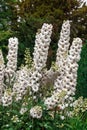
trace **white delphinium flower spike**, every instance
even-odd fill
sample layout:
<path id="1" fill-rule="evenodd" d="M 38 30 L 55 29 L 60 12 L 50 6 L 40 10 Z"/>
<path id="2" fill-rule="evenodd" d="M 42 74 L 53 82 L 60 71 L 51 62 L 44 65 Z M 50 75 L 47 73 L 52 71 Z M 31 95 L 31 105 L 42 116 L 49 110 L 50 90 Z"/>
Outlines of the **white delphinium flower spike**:
<path id="1" fill-rule="evenodd" d="M 4 85 L 3 87 L 4 81 L 4 72 L 5 68 L 4 61 L 1 49 L 0 52 L 0 102 L 1 104 L 2 93 L 4 89 Z"/>
<path id="2" fill-rule="evenodd" d="M 47 58 L 49 46 L 51 41 L 50 36 L 51 38 L 52 30 L 52 26 L 53 25 L 44 23 L 40 31 L 41 32 L 37 32 L 36 37 L 34 51 L 33 56 L 34 54 L 34 59 L 33 57 L 34 63 L 34 68 L 37 70 L 42 70 L 46 65 Z"/>
<path id="3" fill-rule="evenodd" d="M 36 37 L 34 51 L 33 56 L 34 54 L 33 62 L 34 60 L 34 67 L 35 71 L 32 73 L 29 85 L 31 87 L 33 92 L 37 92 L 39 89 L 40 84 L 40 80 L 42 77 L 42 72 L 41 72 L 42 70 L 46 65 L 47 58 L 49 46 L 51 41 L 50 36 L 51 38 L 52 30 L 52 26 L 53 25 L 49 24 L 44 23 L 41 30 L 39 31 L 41 32 L 37 32 Z"/>
<path id="4" fill-rule="evenodd" d="M 69 41 L 70 39 L 70 23 L 68 19 L 66 22 L 65 20 L 62 26 L 62 28 L 60 34 L 60 38 L 58 44 L 58 48 L 56 56 L 56 63 L 60 69 L 64 69 L 62 68 L 63 66 L 63 64 L 66 60 L 68 54 L 68 50 L 70 45 Z"/>
<path id="5" fill-rule="evenodd" d="M 18 40 L 15 36 L 15 38 L 11 38 L 10 37 L 8 46 L 9 52 L 8 50 L 7 61 L 8 59 L 6 69 L 6 73 L 10 75 L 8 76 L 12 77 L 14 74 L 17 68 L 17 60 L 18 46 Z"/>
<path id="6" fill-rule="evenodd" d="M 80 56 L 82 45 L 82 40 L 79 38 L 75 38 L 73 41 L 69 51 L 69 54 L 67 58 L 67 64 L 65 66 L 65 76 L 63 80 L 63 89 L 66 89 L 67 90 L 68 98 L 70 95 L 74 95 L 75 93 L 77 81 L 77 77 L 78 63 L 79 59 L 80 61 Z"/>
<path id="7" fill-rule="evenodd" d="M 73 101 L 73 97 L 71 97 L 75 94 L 77 75 L 78 64 L 77 64 L 80 59 L 80 55 L 82 44 L 82 40 L 79 38 L 75 38 L 71 46 L 69 51 L 68 51 L 70 43 L 69 42 L 70 36 L 69 38 L 70 32 L 70 26 L 69 21 L 67 21 L 63 24 L 62 29 L 59 43 L 59 47 L 57 53 L 57 58 L 56 63 L 58 66 L 60 70 L 60 75 L 58 75 L 58 76 L 54 83 L 54 91 L 52 96 L 47 98 L 45 101 L 45 105 L 46 105 L 48 109 L 50 109 L 54 107 L 59 104 L 59 100 L 54 98 L 56 94 L 58 94 L 62 93 L 63 90 L 66 93 L 63 98 L 63 99 L 60 104 L 60 108 L 61 110 L 66 108 L 68 103 L 72 102 Z M 67 55 L 64 54 L 67 53 Z M 64 44 L 61 43 L 63 42 Z M 64 32 L 64 36 L 63 34 Z M 65 44 L 64 42 L 65 40 Z"/>
<path id="8" fill-rule="evenodd" d="M 60 75 L 59 74 L 54 84 L 54 90 L 55 92 L 58 91 L 60 92 L 63 85 L 62 84 L 62 80 L 64 75 L 66 60 L 68 55 L 68 51 L 70 44 L 69 42 L 70 38 L 70 23 L 68 19 L 66 22 L 65 20 L 62 26 L 62 28 L 60 34 L 60 38 L 58 43 L 58 47 L 56 57 L 56 65 L 57 65 L 59 69 Z"/>
<path id="9" fill-rule="evenodd" d="M 73 97 L 75 94 L 77 80 L 77 76 L 78 64 L 77 64 L 80 59 L 80 55 L 82 44 L 82 40 L 79 38 L 75 38 L 74 41 L 73 41 L 69 51 L 69 55 L 67 56 L 66 63 L 64 69 L 63 74 L 60 74 L 59 78 L 58 76 L 54 84 L 54 89 L 55 87 L 54 92 L 54 94 L 58 92 L 59 93 L 63 91 L 63 89 L 66 93 L 66 96 L 65 94 L 64 98 L 66 101 L 64 103 L 66 108 L 66 105 L 67 101 L 66 103 L 67 100 L 69 104 L 71 101 L 72 103 Z"/>

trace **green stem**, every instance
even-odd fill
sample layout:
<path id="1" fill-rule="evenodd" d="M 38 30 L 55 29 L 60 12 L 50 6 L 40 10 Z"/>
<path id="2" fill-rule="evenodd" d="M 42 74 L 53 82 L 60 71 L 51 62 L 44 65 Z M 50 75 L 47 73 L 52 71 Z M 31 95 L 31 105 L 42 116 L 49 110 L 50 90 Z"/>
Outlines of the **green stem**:
<path id="1" fill-rule="evenodd" d="M 55 106 L 54 113 L 54 121 L 56 117 L 56 110 L 57 108 Z"/>
<path id="2" fill-rule="evenodd" d="M 32 117 L 32 130 L 36 130 L 34 128 L 34 119 Z"/>

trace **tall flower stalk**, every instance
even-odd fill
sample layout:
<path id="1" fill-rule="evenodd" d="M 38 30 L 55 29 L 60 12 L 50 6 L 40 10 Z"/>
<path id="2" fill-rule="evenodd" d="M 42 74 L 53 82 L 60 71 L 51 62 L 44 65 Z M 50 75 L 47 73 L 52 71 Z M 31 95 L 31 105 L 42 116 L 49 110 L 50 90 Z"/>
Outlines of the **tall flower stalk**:
<path id="1" fill-rule="evenodd" d="M 0 102 L 1 104 L 2 94 L 4 90 L 4 74 L 5 70 L 4 72 L 5 68 L 4 61 L 2 51 L 0 49 Z"/>
<path id="2" fill-rule="evenodd" d="M 10 37 L 8 46 L 9 52 L 8 50 L 7 61 L 8 59 L 7 63 L 6 68 L 5 70 L 7 74 L 9 77 L 9 78 L 13 76 L 14 76 L 14 74 L 17 68 L 17 60 L 18 46 L 18 39 L 16 38 L 11 38 Z M 10 80 L 11 80 L 11 79 L 10 78 Z"/>
<path id="3" fill-rule="evenodd" d="M 61 69 L 63 69 L 64 63 L 66 60 L 68 54 L 68 50 L 70 45 L 69 39 L 70 41 L 70 23 L 68 19 L 66 22 L 65 20 L 62 26 L 62 28 L 60 34 L 60 38 L 58 42 L 58 47 L 56 57 L 56 62 L 57 66 Z"/>
<path id="4" fill-rule="evenodd" d="M 42 77 L 42 70 L 46 65 L 47 58 L 49 46 L 51 41 L 51 37 L 50 39 L 52 32 L 52 25 L 50 24 L 45 24 L 47 23 L 43 24 L 42 28 L 39 33 L 37 31 L 36 37 L 34 51 L 33 56 L 34 54 L 33 60 L 34 66 L 34 70 L 35 70 L 32 74 L 30 80 L 29 86 L 30 86 L 33 92 L 38 92 L 40 85 L 40 81 Z"/>
<path id="5" fill-rule="evenodd" d="M 59 68 L 59 73 L 61 74 L 59 74 L 54 82 L 54 89 L 53 94 L 52 96 L 47 98 L 46 100 L 45 98 L 45 102 L 44 102 L 48 109 L 51 109 L 56 107 L 56 106 L 60 108 L 62 110 L 64 110 L 73 100 L 73 96 L 75 95 L 76 85 L 77 77 L 78 63 L 79 59 L 80 61 L 80 56 L 82 44 L 82 40 L 80 38 L 76 38 L 74 39 L 70 48 L 70 51 L 69 48 L 70 44 L 69 42 L 70 38 L 69 34 L 70 36 L 70 25 L 69 21 L 65 21 L 62 26 L 62 29 L 60 35 L 60 39 L 58 43 L 58 47 L 56 60 L 56 64 Z M 64 93 L 63 97 L 58 95 L 62 95 Z M 60 97 L 62 97 L 62 100 L 60 100 Z"/>

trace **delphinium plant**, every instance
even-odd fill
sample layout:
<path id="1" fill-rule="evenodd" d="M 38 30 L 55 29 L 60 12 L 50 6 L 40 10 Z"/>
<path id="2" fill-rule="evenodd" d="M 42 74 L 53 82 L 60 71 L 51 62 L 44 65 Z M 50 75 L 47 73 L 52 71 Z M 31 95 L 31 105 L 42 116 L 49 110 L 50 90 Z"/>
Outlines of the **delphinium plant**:
<path id="1" fill-rule="evenodd" d="M 0 129 L 3 130 L 50 130 L 65 129 L 68 127 L 65 127 L 64 123 L 67 118 L 69 118 L 73 117 L 73 113 L 75 113 L 75 106 L 74 97 L 76 88 L 77 78 L 78 62 L 80 59 L 80 55 L 82 44 L 82 40 L 79 38 L 74 38 L 71 46 L 70 43 L 70 23 L 67 19 L 67 21 L 64 21 L 60 34 L 60 38 L 58 44 L 58 48 L 56 56 L 56 61 L 48 71 L 46 68 L 46 64 L 49 46 L 50 46 L 52 30 L 52 26 L 53 25 L 44 23 L 41 29 L 36 33 L 35 48 L 34 46 L 33 60 L 30 56 L 30 53 L 28 49 L 26 49 L 25 56 L 25 65 L 22 65 L 18 70 L 17 67 L 17 63 L 18 43 L 18 39 L 16 38 L 9 38 L 7 61 L 6 65 L 4 62 L 2 51 L 0 51 Z"/>

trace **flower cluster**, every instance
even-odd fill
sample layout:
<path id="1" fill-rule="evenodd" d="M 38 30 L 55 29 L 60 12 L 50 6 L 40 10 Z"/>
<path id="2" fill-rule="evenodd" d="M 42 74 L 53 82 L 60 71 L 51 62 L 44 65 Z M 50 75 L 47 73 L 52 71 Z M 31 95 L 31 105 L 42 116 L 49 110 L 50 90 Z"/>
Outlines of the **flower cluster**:
<path id="1" fill-rule="evenodd" d="M 62 64 L 62 70 L 60 70 L 60 74 L 57 78 L 54 84 L 54 92 L 62 92 L 60 91 L 65 90 L 67 93 L 66 99 L 67 98 L 71 95 L 74 95 L 75 93 L 75 89 L 77 77 L 77 74 L 78 64 L 77 64 L 80 59 L 80 55 L 82 44 L 82 40 L 79 38 L 75 38 L 73 41 L 69 51 L 66 49 L 68 49 L 69 45 L 69 43 L 65 50 L 67 50 L 68 53 L 67 52 L 67 56 L 65 62 L 63 59 Z M 64 26 L 68 24 L 70 28 L 69 22 L 67 21 L 66 21 L 63 26 L 66 27 L 66 30 L 67 28 L 67 26 Z M 69 32 L 69 29 L 67 33 L 67 30 L 65 32 L 65 27 L 63 32 L 63 30 L 62 29 L 62 33 L 64 32 L 64 34 L 67 34 Z M 69 36 L 68 34 L 67 37 L 68 40 L 70 38 L 68 38 Z M 67 44 L 63 45 L 66 46 L 66 45 Z M 60 58 L 59 61 L 61 60 Z M 66 35 L 63 35 L 65 36 L 66 36 Z M 59 54 L 61 54 L 60 52 Z"/>
<path id="2" fill-rule="evenodd" d="M 29 72 L 27 68 L 25 67 L 24 67 L 20 69 L 17 73 L 16 79 L 17 78 L 13 86 L 13 93 L 15 97 L 16 101 L 23 99 L 22 98 L 26 93 L 28 89 L 29 77 Z"/>
<path id="3" fill-rule="evenodd" d="M 67 92 L 63 91 L 60 93 L 56 93 L 52 95 L 52 96 L 47 98 L 44 103 L 47 108 L 48 109 L 52 109 L 56 107 L 59 107 L 61 109 L 64 107 L 60 106 L 62 105 L 60 104 L 64 102 L 64 96 L 67 94 L 65 93 Z"/>
<path id="4" fill-rule="evenodd" d="M 82 95 L 81 97 L 80 97 L 76 100 L 73 102 L 73 111 L 71 112 L 71 116 L 77 116 L 81 113 L 85 113 L 83 112 L 87 111 L 87 98 L 83 99 Z"/>
<path id="5" fill-rule="evenodd" d="M 44 102 L 43 105 L 45 105 L 47 109 L 46 110 L 57 108 L 60 110 L 61 115 L 61 119 L 64 119 L 64 114 L 63 116 L 64 109 L 68 107 L 70 105 L 72 105 L 73 100 L 73 96 L 75 93 L 77 76 L 78 62 L 80 59 L 80 55 L 82 44 L 82 40 L 79 38 L 75 38 L 73 41 L 71 47 L 69 42 L 70 38 L 70 25 L 69 21 L 65 21 L 62 26 L 62 29 L 60 35 L 60 39 L 58 43 L 58 46 L 56 62 L 54 66 L 53 66 L 48 70 L 45 69 L 46 65 L 47 58 L 49 46 L 51 41 L 52 28 L 52 24 L 43 24 L 42 29 L 37 32 L 36 37 L 34 51 L 33 56 L 33 70 L 31 67 L 32 60 L 31 60 L 29 51 L 27 50 L 26 54 L 25 55 L 25 63 L 26 65 L 22 67 L 17 71 L 17 58 L 18 42 L 17 38 L 10 38 L 9 40 L 9 44 L 8 46 L 9 50 L 7 58 L 8 60 L 6 68 L 4 67 L 4 63 L 1 51 L 0 54 L 0 94 L 3 106 L 8 106 L 12 104 L 12 102 L 16 101 L 16 102 L 21 100 L 22 105 L 19 112 L 22 116 L 26 111 L 28 112 L 30 108 L 30 115 L 32 118 L 36 118 L 38 119 L 42 117 L 42 107 L 37 105 L 43 102 Z M 51 89 L 50 90 L 49 94 L 43 94 L 44 92 L 41 91 L 45 91 L 45 93 L 49 93 L 48 92 L 49 86 L 53 88 Z M 3 88 L 2 90 L 4 82 L 7 88 L 4 91 Z M 14 115 L 11 121 L 15 121 L 15 117 L 18 120 Z M 4 77 L 4 70 L 5 72 L 6 73 L 8 77 Z M 9 79 L 10 82 L 6 82 L 5 80 Z M 27 107 L 30 103 L 31 104 L 29 108 Z M 27 61 L 28 57 L 29 55 L 29 61 L 28 59 Z M 45 89 L 45 85 L 47 89 L 46 90 Z M 30 63 L 30 66 L 27 64 Z M 3 91 L 3 95 L 2 95 L 2 91 Z M 28 56 L 26 55 L 29 54 Z"/>
<path id="6" fill-rule="evenodd" d="M 24 57 L 25 63 L 25 64 L 29 70 L 31 68 L 33 63 L 32 62 L 32 58 L 31 57 L 29 48 L 26 48 Z"/>
<path id="7" fill-rule="evenodd" d="M 34 63 L 34 68 L 37 70 L 42 70 L 46 65 L 47 58 L 49 46 L 51 41 L 50 37 L 52 33 L 52 26 L 53 25 L 49 24 L 44 23 L 41 30 L 39 31 L 41 32 L 37 32 L 36 37 L 34 51 L 33 55 L 35 56 L 33 57 Z"/>
<path id="8" fill-rule="evenodd" d="M 11 89 L 6 89 L 3 96 L 2 97 L 2 102 L 3 106 L 8 106 L 12 104 L 12 93 Z"/>
<path id="9" fill-rule="evenodd" d="M 10 75 L 8 76 L 12 77 L 14 74 L 17 68 L 17 59 L 18 45 L 18 39 L 16 38 L 10 38 L 9 41 L 8 47 L 9 49 L 7 57 L 8 63 L 7 61 L 6 73 Z"/>
<path id="10" fill-rule="evenodd" d="M 1 99 L 4 87 L 3 85 L 4 77 L 4 67 L 5 69 L 4 61 L 1 49 L 0 51 L 0 102 L 1 104 Z"/>
<path id="11" fill-rule="evenodd" d="M 82 40 L 79 38 L 75 38 L 73 41 L 72 45 L 69 51 L 69 54 L 67 58 L 67 63 L 65 67 L 65 76 L 63 80 L 63 89 L 64 87 L 67 91 L 68 98 L 69 97 L 71 96 L 69 95 L 75 95 L 75 93 L 76 87 L 75 89 L 77 81 L 77 76 L 78 64 L 77 64 L 80 59 L 80 55 L 82 44 Z"/>
<path id="12" fill-rule="evenodd" d="M 56 65 L 57 65 L 59 69 L 60 75 L 59 74 L 54 84 L 54 91 L 57 92 L 55 91 L 60 92 L 61 92 L 61 90 L 63 87 L 62 82 L 64 74 L 65 69 L 66 61 L 68 55 L 68 51 L 70 44 L 69 42 L 70 38 L 70 23 L 68 19 L 66 22 L 65 20 L 62 26 L 62 28 L 60 34 L 60 39 L 59 39 L 57 52 L 56 59 Z"/>
<path id="13" fill-rule="evenodd" d="M 17 115 L 14 115 L 11 119 L 14 123 L 19 122 L 20 122 L 20 121 Z"/>
<path id="14" fill-rule="evenodd" d="M 34 107 L 30 109 L 30 114 L 32 118 L 37 118 L 38 119 L 42 117 L 42 110 L 41 106 L 34 106 Z"/>
<path id="15" fill-rule="evenodd" d="M 38 92 L 40 84 L 40 80 L 42 76 L 40 72 L 36 70 L 37 71 L 32 72 L 29 83 L 28 85 L 29 85 L 34 93 L 37 92 Z"/>
<path id="16" fill-rule="evenodd" d="M 58 75 L 54 83 L 54 90 L 53 95 L 45 100 L 45 104 L 49 103 L 48 104 L 47 106 L 48 108 L 52 107 L 56 107 L 54 106 L 59 103 L 59 101 L 55 99 L 55 94 L 60 93 L 63 91 L 67 92 L 65 93 L 67 94 L 63 97 L 64 101 L 62 102 L 61 103 L 62 106 L 60 107 L 66 108 L 67 100 L 69 105 L 73 100 L 73 97 L 72 97 L 75 93 L 76 87 L 75 89 L 76 85 L 77 75 L 78 64 L 77 64 L 80 59 L 80 55 L 82 44 L 82 40 L 80 38 L 76 38 L 74 39 L 70 48 L 70 50 L 68 50 L 70 44 L 69 43 L 70 26 L 69 21 L 66 21 L 62 26 L 62 30 L 60 35 L 59 46 L 57 53 L 57 59 L 56 64 L 58 64 L 59 70 L 60 75 Z M 65 54 L 67 51 L 67 55 L 65 55 Z M 62 49 L 63 47 L 63 51 Z M 64 58 L 64 54 L 65 56 Z M 64 40 L 61 40 L 62 39 Z"/>
<path id="17" fill-rule="evenodd" d="M 33 72 L 31 76 L 29 85 L 31 88 L 33 92 L 37 92 L 39 90 L 40 82 L 42 76 L 41 72 L 42 73 L 41 71 L 46 65 L 47 58 L 49 46 L 51 41 L 50 37 L 52 33 L 52 25 L 50 24 L 51 25 L 47 24 L 43 24 L 42 29 L 41 28 L 40 32 L 37 32 L 36 37 L 34 51 L 33 55 L 34 55 L 33 59 L 34 63 L 34 67 L 35 71 Z"/>
<path id="18" fill-rule="evenodd" d="M 22 105 L 20 112 L 21 116 L 22 115 L 26 112 L 27 112 L 28 109 L 27 106 L 28 105 L 27 102 L 24 102 Z"/>
<path id="19" fill-rule="evenodd" d="M 64 69 L 63 68 L 64 65 L 63 65 L 66 60 L 68 52 L 68 50 L 70 45 L 69 41 L 70 39 L 70 23 L 68 19 L 66 22 L 65 20 L 62 26 L 62 28 L 60 34 L 60 38 L 58 44 L 58 48 L 56 56 L 56 63 L 60 69 Z"/>

